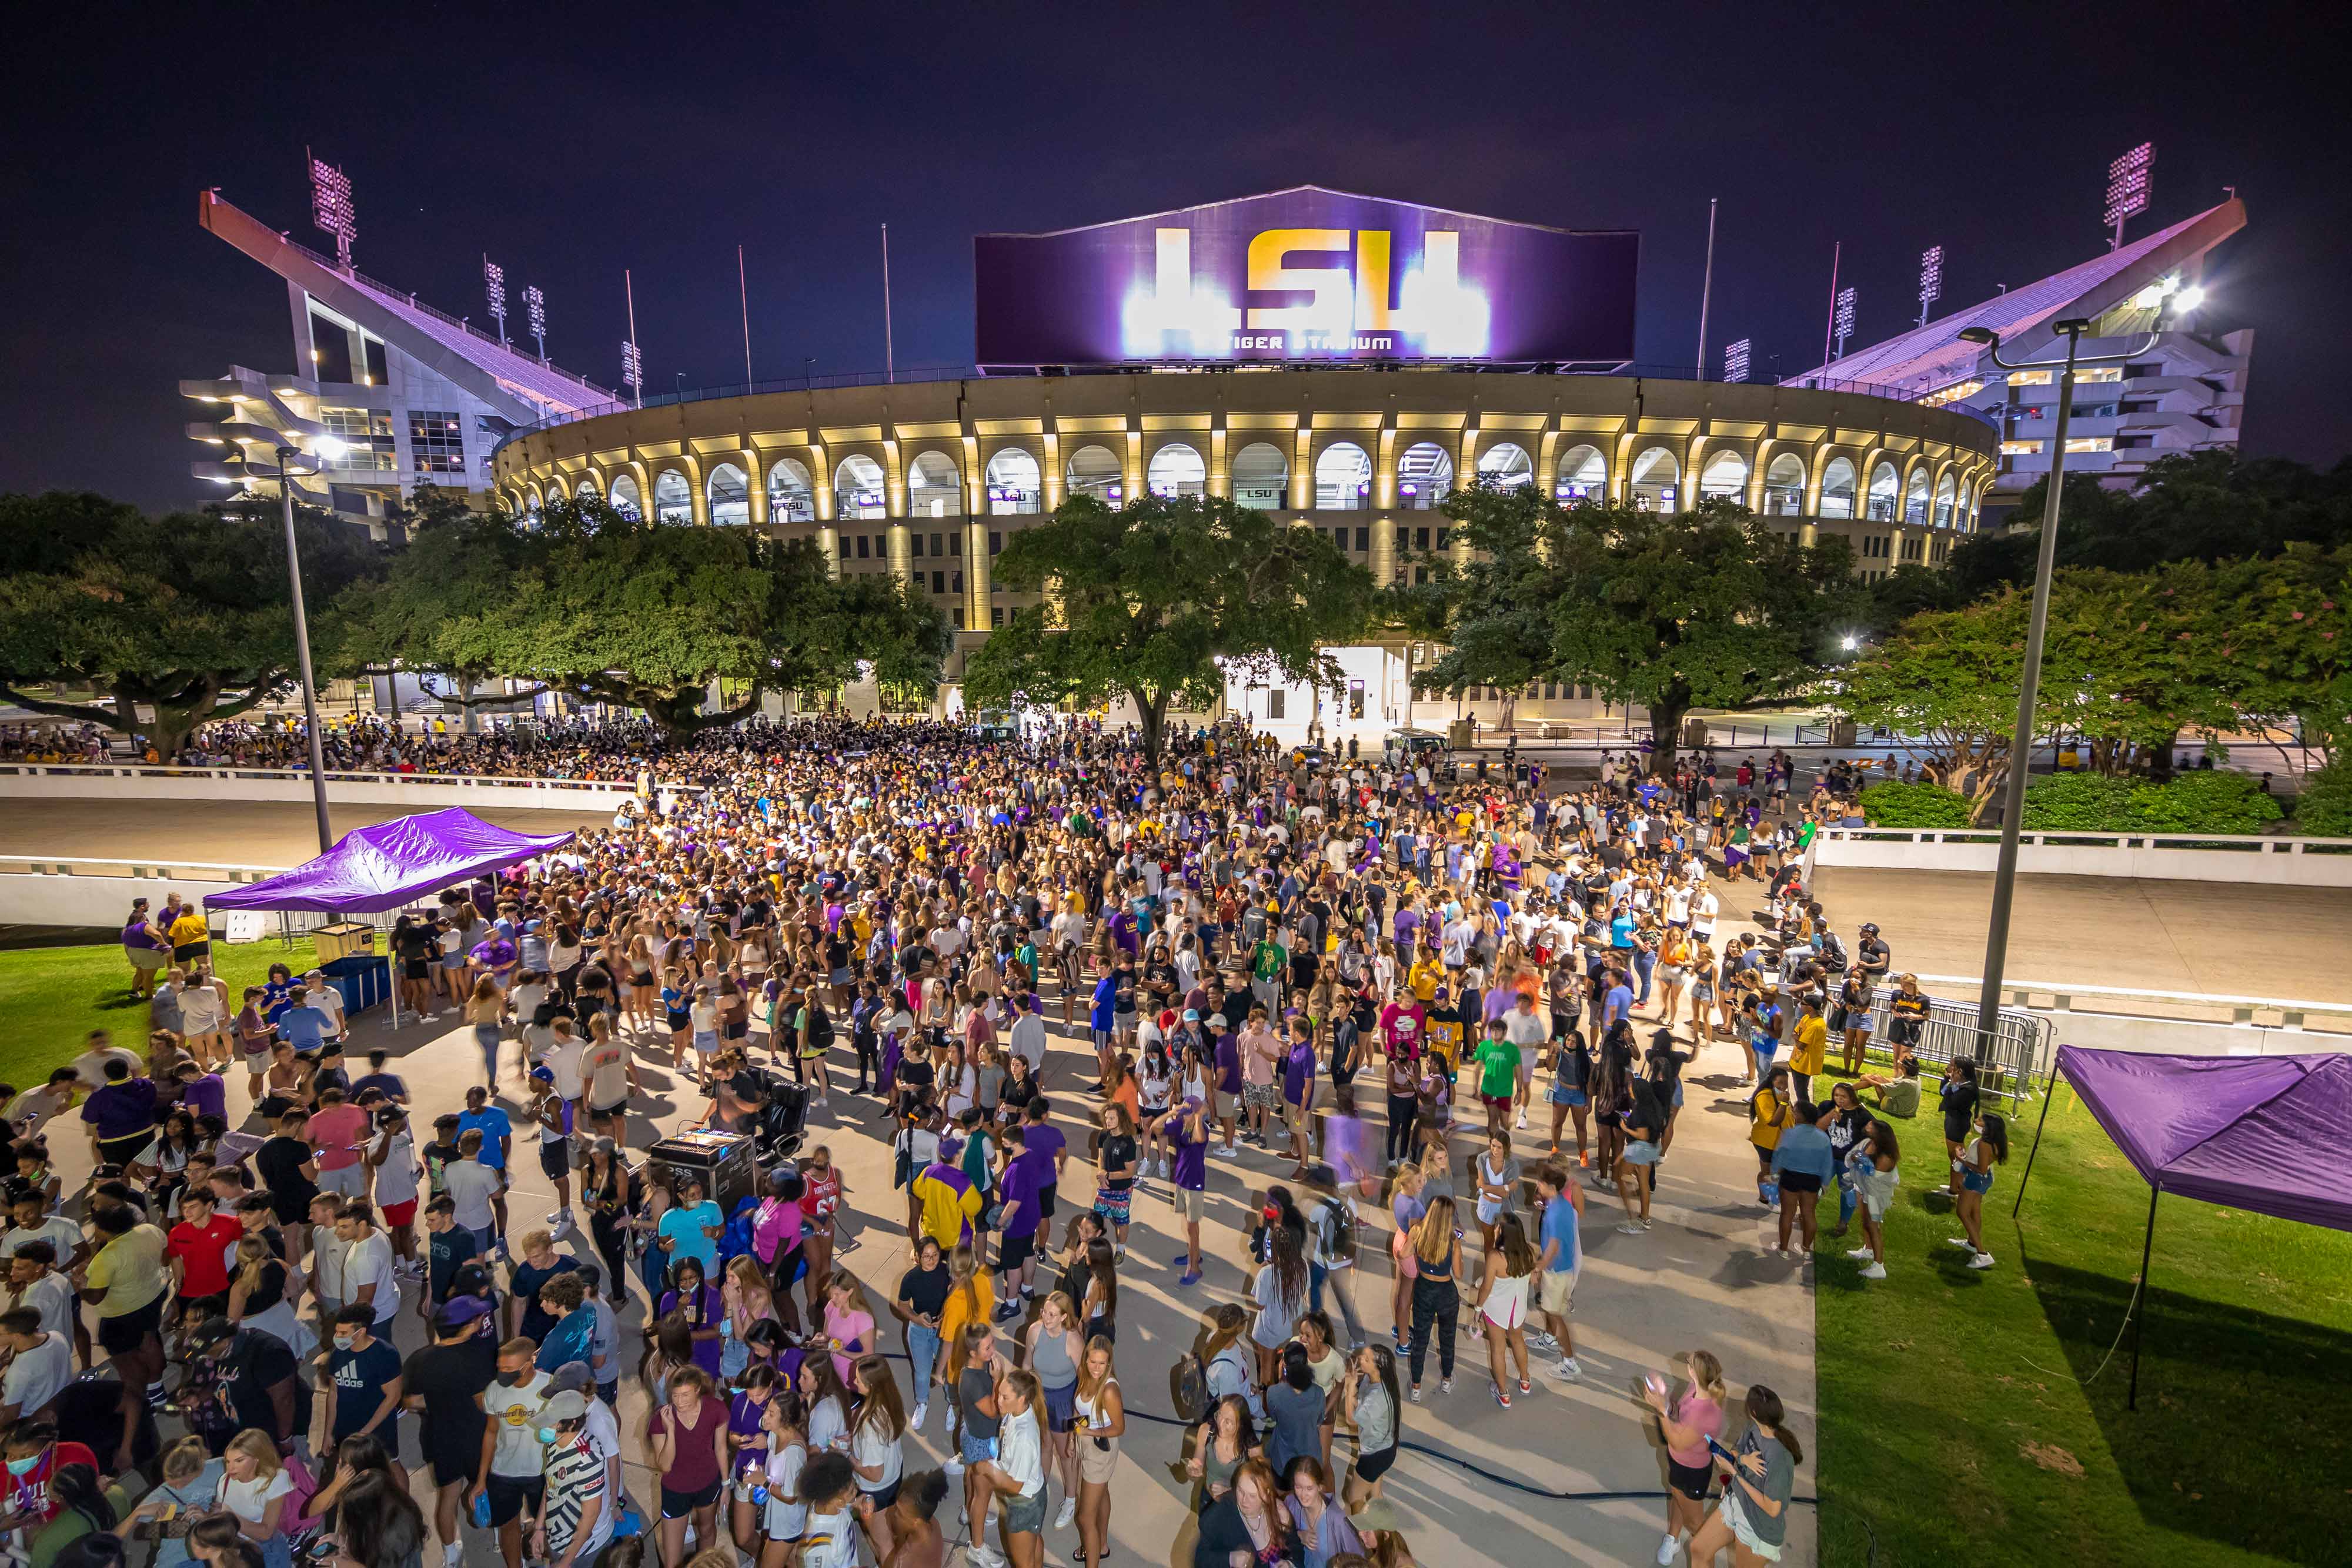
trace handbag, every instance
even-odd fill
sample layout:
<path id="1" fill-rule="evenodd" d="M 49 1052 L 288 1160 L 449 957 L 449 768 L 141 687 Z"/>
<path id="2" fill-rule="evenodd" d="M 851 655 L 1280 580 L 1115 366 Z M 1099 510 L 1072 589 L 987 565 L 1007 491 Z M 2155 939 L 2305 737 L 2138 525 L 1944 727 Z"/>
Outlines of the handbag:
<path id="1" fill-rule="evenodd" d="M 1397 1266 L 1398 1277 L 1408 1280 L 1418 1280 L 1418 1259 L 1410 1243 L 1410 1234 L 1401 1229 L 1393 1235 L 1391 1246 L 1391 1256 Z"/>

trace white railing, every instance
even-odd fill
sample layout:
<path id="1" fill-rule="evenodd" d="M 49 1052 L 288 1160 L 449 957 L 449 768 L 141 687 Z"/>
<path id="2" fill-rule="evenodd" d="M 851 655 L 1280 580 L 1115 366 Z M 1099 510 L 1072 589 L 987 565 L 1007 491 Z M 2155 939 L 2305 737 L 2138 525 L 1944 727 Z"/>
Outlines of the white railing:
<path id="1" fill-rule="evenodd" d="M 132 764 L 65 764 L 0 762 L 0 780 L 12 777 L 155 778 L 278 781 L 291 780 L 308 784 L 309 769 Z M 330 768 L 326 775 L 329 784 L 353 783 L 519 789 L 576 792 L 602 796 L 636 793 L 636 780 L 605 780 Z M 667 789 L 696 789 L 699 786 L 661 785 Z"/>
<path id="2" fill-rule="evenodd" d="M 2260 834 L 2214 835 L 2029 831 L 2020 835 L 2019 871 L 2032 873 L 2341 887 L 2352 887 L 2352 840 Z M 1816 864 L 1829 867 L 1990 872 L 1996 867 L 2000 834 L 1991 830 L 1833 827 L 1822 830 L 1811 852 Z"/>
<path id="3" fill-rule="evenodd" d="M 2028 1009 L 2050 1026 L 2045 1040 L 2098 1049 L 2209 1056 L 2304 1053 L 2352 1049 L 2352 1003 L 2105 986 L 2079 982 L 2004 978 L 2002 987 L 2005 1019 L 2015 1009 Z M 1972 1009 L 1982 977 L 1921 974 L 1922 989 Z M 2047 1075 L 2054 1058 L 2045 1051 L 2032 1063 L 2036 1077 Z"/>
<path id="4" fill-rule="evenodd" d="M 192 800 L 308 803 L 312 798 L 308 769 L 0 762 L 0 799 L 46 799 L 94 800 Z M 394 805 L 420 810 L 455 805 L 592 811 L 608 810 L 638 792 L 636 781 L 330 769 L 326 775 L 330 800 L 346 804 Z M 697 792 L 700 787 L 662 784 L 656 788 L 667 792 Z"/>

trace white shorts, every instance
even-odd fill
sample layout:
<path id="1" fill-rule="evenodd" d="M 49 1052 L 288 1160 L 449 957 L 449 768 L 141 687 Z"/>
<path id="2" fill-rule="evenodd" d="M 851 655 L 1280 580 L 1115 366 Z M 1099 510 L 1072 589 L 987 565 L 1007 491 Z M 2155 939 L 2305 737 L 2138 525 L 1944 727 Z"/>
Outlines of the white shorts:
<path id="1" fill-rule="evenodd" d="M 322 1169 L 319 1171 L 316 1184 L 320 1190 L 355 1198 L 365 1197 L 368 1185 L 368 1169 L 363 1161 L 355 1161 L 350 1165 L 335 1169 Z"/>

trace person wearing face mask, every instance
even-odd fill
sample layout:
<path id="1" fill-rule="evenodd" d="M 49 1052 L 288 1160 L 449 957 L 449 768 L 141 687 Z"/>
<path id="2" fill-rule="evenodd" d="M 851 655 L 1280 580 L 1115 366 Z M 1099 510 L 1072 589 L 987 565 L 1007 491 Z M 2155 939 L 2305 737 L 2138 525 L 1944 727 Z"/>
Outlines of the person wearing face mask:
<path id="1" fill-rule="evenodd" d="M 6 1470 L 5 1511 L 0 1511 L 0 1535 L 25 1528 L 36 1531 L 57 1516 L 64 1504 L 54 1494 L 50 1484 L 58 1469 L 79 1465 L 97 1470 L 97 1458 L 85 1444 L 59 1441 L 55 1425 L 43 1421 L 21 1421 L 9 1428 L 0 1451 L 5 1456 Z"/>
<path id="2" fill-rule="evenodd" d="M 488 1421 L 483 1435 L 479 1470 L 468 1503 L 478 1511 L 488 1500 L 488 1523 L 498 1531 L 500 1550 L 508 1568 L 520 1568 L 525 1531 L 536 1528 L 544 1491 L 544 1453 L 537 1435 L 551 1390 L 551 1377 L 532 1365 L 537 1346 L 528 1337 L 507 1340 L 499 1349 L 497 1378 L 481 1397 Z"/>
<path id="3" fill-rule="evenodd" d="M 588 1400 L 582 1392 L 565 1390 L 551 1394 L 541 1408 L 535 1435 L 544 1450 L 543 1500 L 530 1541 L 531 1557 L 554 1568 L 588 1568 L 609 1540 L 615 1510 L 606 1461 L 587 1431 Z"/>
<path id="4" fill-rule="evenodd" d="M 340 1310 L 334 1316 L 333 1346 L 327 1357 L 326 1379 L 329 1430 L 335 1446 L 352 1436 L 370 1435 L 394 1447 L 396 1437 L 393 1423 L 404 1394 L 403 1362 L 393 1343 L 373 1333 L 373 1308 L 355 1302 Z"/>

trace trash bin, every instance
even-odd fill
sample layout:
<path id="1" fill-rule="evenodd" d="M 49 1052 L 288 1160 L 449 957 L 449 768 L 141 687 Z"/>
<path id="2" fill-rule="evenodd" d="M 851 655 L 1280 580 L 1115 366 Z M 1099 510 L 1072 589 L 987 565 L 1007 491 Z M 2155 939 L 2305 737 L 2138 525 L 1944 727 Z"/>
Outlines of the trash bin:
<path id="1" fill-rule="evenodd" d="M 346 1015 L 355 1015 L 385 1001 L 389 994 L 389 962 L 383 956 L 364 954 L 344 956 L 321 964 L 320 968 L 327 979 L 341 993 Z"/>
<path id="2" fill-rule="evenodd" d="M 374 949 L 375 931 L 372 925 L 357 921 L 340 921 L 319 927 L 314 934 L 319 959 L 323 966 L 354 955 L 372 954 Z"/>

